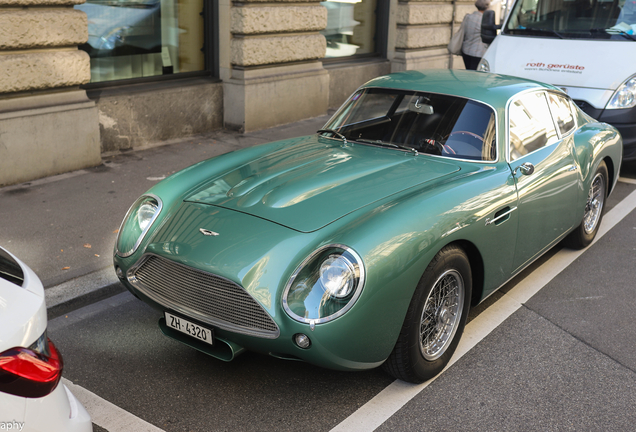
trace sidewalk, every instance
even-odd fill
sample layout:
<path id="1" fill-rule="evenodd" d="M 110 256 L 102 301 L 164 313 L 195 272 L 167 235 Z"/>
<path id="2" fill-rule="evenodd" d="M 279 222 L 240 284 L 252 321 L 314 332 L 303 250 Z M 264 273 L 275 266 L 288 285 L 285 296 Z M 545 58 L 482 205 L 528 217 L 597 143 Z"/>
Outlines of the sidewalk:
<path id="1" fill-rule="evenodd" d="M 217 155 L 267 142 L 311 134 L 323 126 L 330 116 L 326 115 L 282 126 L 245 134 L 223 130 L 171 142 L 161 146 L 104 157 L 103 164 L 97 167 L 64 174 L 17 185 L 0 188 L 0 244 L 17 256 L 34 270 L 44 284 L 50 316 L 54 317 L 83 305 L 122 291 L 123 287 L 116 278 L 112 266 L 112 252 L 120 224 L 127 210 L 137 197 L 163 178 L 194 163 Z"/>

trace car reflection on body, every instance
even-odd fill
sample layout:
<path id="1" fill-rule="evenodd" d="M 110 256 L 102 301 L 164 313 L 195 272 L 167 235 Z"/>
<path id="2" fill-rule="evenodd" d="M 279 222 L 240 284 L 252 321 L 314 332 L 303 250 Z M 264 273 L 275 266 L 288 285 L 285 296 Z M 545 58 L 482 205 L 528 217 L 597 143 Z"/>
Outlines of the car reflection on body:
<path id="1" fill-rule="evenodd" d="M 121 226 L 113 258 L 117 274 L 132 294 L 164 312 L 159 324 L 164 334 L 227 362 L 245 349 L 340 370 L 360 370 L 382 366 L 395 377 L 417 383 L 437 375 L 447 365 L 461 337 L 469 309 L 482 301 L 562 239 L 577 249 L 592 243 L 601 222 L 605 200 L 616 183 L 621 162 L 622 140 L 615 128 L 589 118 L 555 87 L 512 77 L 468 71 L 408 71 L 377 78 L 360 87 L 317 134 L 258 146 L 213 158 L 179 172 L 153 187 L 133 204 Z"/>
<path id="2" fill-rule="evenodd" d="M 55 346 L 46 335 L 47 315 L 44 297 L 44 289 L 40 281 L 33 271 L 18 259 L 0 247 L 0 430 L 10 430 L 36 432 L 83 432 L 92 431 L 92 423 L 89 415 L 64 384 L 59 383 L 62 375 L 63 359 Z"/>

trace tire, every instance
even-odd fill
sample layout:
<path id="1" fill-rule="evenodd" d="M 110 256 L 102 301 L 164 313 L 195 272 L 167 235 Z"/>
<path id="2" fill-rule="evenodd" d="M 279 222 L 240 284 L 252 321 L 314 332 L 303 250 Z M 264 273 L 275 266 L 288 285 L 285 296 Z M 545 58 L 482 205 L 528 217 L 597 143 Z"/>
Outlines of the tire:
<path id="1" fill-rule="evenodd" d="M 587 201 L 583 218 L 579 226 L 572 231 L 566 238 L 566 246 L 575 249 L 581 249 L 588 246 L 594 239 L 600 226 L 606 202 L 608 186 L 608 171 L 605 163 L 601 162 L 590 184 Z"/>
<path id="2" fill-rule="evenodd" d="M 421 383 L 440 373 L 449 362 L 457 346 L 463 332 L 470 305 L 472 286 L 472 279 L 469 260 L 463 250 L 457 246 L 449 245 L 442 249 L 430 263 L 419 282 L 406 314 L 405 320 L 393 351 L 383 365 L 384 370 L 397 379 L 413 383 Z M 445 293 L 445 300 L 439 296 Z"/>

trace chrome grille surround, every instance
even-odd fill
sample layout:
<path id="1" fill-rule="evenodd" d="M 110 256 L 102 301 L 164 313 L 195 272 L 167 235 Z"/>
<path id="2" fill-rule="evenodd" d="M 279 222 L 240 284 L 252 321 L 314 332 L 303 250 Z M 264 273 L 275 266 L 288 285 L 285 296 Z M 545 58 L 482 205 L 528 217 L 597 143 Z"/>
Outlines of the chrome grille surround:
<path id="1" fill-rule="evenodd" d="M 163 306 L 224 330 L 269 339 L 276 339 L 280 334 L 279 328 L 264 308 L 239 285 L 225 278 L 172 261 L 154 254 L 145 254 L 127 273 L 127 279 L 134 287 L 149 298 Z"/>

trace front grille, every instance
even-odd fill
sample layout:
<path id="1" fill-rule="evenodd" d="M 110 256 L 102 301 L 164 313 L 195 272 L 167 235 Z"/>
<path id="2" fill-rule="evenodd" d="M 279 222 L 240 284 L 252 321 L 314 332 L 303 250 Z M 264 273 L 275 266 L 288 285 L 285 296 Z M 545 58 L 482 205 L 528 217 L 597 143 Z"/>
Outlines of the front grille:
<path id="1" fill-rule="evenodd" d="M 140 291 L 160 304 L 191 317 L 229 331 L 273 339 L 279 336 L 279 328 L 262 306 L 240 286 L 228 279 L 177 263 L 155 255 L 146 255 L 129 273 L 128 280 Z"/>

